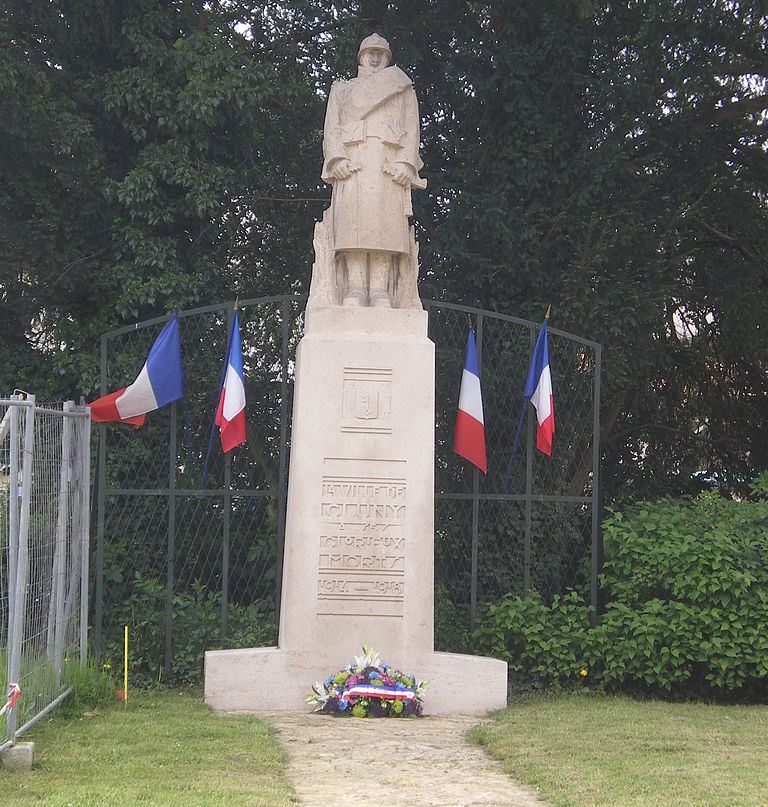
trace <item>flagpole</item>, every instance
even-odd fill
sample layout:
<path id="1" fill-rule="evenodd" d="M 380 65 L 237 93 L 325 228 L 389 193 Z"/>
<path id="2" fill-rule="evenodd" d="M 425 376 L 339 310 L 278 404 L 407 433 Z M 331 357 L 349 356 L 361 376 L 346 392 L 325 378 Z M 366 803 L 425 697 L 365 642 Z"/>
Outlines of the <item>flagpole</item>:
<path id="1" fill-rule="evenodd" d="M 525 397 L 521 410 L 514 440 L 513 447 L 504 480 L 504 492 L 508 494 L 511 479 L 511 475 L 514 461 L 517 451 L 521 429 L 528 404 L 531 398 Z"/>
<path id="2" fill-rule="evenodd" d="M 219 398 L 217 398 L 211 425 L 210 433 L 205 462 L 200 481 L 200 488 L 203 488 L 207 477 L 212 450 L 213 442 L 215 437 L 216 417 L 216 412 L 218 408 Z M 234 330 L 234 317 L 229 326 L 225 356 L 218 388 L 220 397 L 226 375 Z M 239 308 L 239 295 L 238 295 L 233 306 L 235 314 Z"/>

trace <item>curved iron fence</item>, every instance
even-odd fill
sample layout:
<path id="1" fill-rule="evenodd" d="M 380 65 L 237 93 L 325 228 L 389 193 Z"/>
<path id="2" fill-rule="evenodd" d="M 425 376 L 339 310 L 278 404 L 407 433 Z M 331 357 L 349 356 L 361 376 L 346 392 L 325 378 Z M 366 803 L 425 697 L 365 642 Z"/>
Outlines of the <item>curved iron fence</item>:
<path id="1" fill-rule="evenodd" d="M 123 623 L 134 626 L 134 668 L 153 678 L 196 679 L 205 648 L 274 644 L 280 588 L 292 403 L 293 359 L 302 331 L 305 296 L 283 296 L 243 300 L 240 315 L 248 407 L 248 448 L 226 456 L 215 446 L 204 487 L 200 487 L 218 389 L 232 302 L 179 313 L 186 387 L 185 400 L 152 414 L 144 428 L 99 425 L 93 612 L 95 648 L 102 656 L 118 655 Z M 485 604 L 508 593 L 538 591 L 545 597 L 576 587 L 597 607 L 598 534 L 598 431 L 601 349 L 596 343 L 550 328 L 550 360 L 555 396 L 557 429 L 553 458 L 534 452 L 533 421 L 529 414 L 507 492 L 502 485 L 522 404 L 522 394 L 538 323 L 449 303 L 424 301 L 429 315 L 429 335 L 436 345 L 436 508 L 435 529 L 436 643 L 439 649 L 462 650 Z M 451 446 L 469 319 L 475 327 L 481 370 L 489 465 L 486 477 L 451 452 Z M 101 340 L 101 394 L 131 382 L 168 316 L 106 333 Z"/>

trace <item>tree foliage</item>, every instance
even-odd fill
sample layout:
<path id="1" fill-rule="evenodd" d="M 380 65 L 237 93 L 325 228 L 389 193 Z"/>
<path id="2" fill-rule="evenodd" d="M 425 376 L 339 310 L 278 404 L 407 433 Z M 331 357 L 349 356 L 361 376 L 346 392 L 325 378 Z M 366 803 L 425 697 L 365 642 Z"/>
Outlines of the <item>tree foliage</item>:
<path id="1" fill-rule="evenodd" d="M 761 2 L 659 0 L 655 3 L 554 0 L 294 2 L 220 2 L 69 0 L 34 5 L 8 0 L 0 18 L 5 45 L 0 52 L 0 235 L 3 389 L 24 385 L 54 396 L 95 390 L 97 336 L 105 330 L 164 311 L 234 296 L 307 289 L 312 227 L 330 195 L 318 180 L 324 96 L 333 78 L 352 75 L 357 43 L 374 29 L 389 37 L 397 62 L 413 77 L 420 100 L 428 192 L 414 194 L 425 297 L 445 297 L 537 320 L 552 302 L 554 325 L 604 343 L 602 432 L 608 493 L 640 495 L 695 486 L 697 470 L 734 488 L 768 464 L 766 353 L 768 262 L 766 127 L 766 15 Z"/>
<path id="2" fill-rule="evenodd" d="M 264 197 L 294 195 L 289 189 L 308 177 L 301 162 L 305 141 L 317 138 L 311 126 L 296 126 L 303 109 L 317 103 L 304 80 L 279 71 L 268 55 L 257 58 L 254 48 L 223 13 L 206 14 L 204 4 L 75 0 L 41 5 L 30 15 L 28 3 L 9 3 L 2 23 L 10 46 L 3 53 L 3 147 L 2 248 L 4 304 L 15 316 L 3 324 L 9 357 L 20 359 L 3 380 L 5 388 L 16 385 L 29 356 L 42 356 L 43 366 L 66 377 L 49 385 L 50 393 L 93 392 L 97 366 L 94 360 L 99 334 L 113 327 L 171 309 L 222 299 L 240 292 L 284 290 L 286 278 L 272 271 L 270 260 L 277 249 L 297 252 L 306 266 L 311 224 L 269 202 Z M 45 380 L 39 372 L 28 385 L 40 392 Z"/>

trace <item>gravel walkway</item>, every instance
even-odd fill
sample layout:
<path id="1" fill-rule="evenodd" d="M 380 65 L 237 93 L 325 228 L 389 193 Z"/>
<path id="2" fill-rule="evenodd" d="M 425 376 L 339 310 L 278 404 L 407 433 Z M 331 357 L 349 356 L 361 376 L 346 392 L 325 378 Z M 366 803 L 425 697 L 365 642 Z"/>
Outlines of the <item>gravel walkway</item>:
<path id="1" fill-rule="evenodd" d="M 472 717 L 427 717 L 419 719 L 355 719 L 294 712 L 262 714 L 277 729 L 279 741 L 288 754 L 287 776 L 304 807 L 472 807 L 546 807 L 546 803 L 513 782 L 483 750 L 465 738 L 467 731 L 480 720 Z"/>

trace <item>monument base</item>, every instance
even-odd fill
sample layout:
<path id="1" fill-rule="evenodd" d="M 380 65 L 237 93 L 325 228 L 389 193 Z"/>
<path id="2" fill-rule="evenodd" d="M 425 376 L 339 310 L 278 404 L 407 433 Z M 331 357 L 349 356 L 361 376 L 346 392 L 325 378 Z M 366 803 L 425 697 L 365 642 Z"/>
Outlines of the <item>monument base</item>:
<path id="1" fill-rule="evenodd" d="M 391 665 L 430 683 L 425 698 L 425 713 L 437 715 L 481 715 L 507 705 L 507 663 L 495 659 L 434 652 L 434 495 L 435 363 L 433 343 L 427 338 L 427 315 L 423 310 L 326 307 L 306 311 L 305 333 L 297 352 L 279 636 L 280 647 L 209 651 L 205 657 L 205 702 L 218 711 L 310 710 L 305 700 L 314 682 L 323 681 L 361 651 L 362 643 L 372 645 Z"/>
<path id="2" fill-rule="evenodd" d="M 249 712 L 311 710 L 305 701 L 314 682 L 322 681 L 345 665 L 348 660 L 268 647 L 210 651 L 205 653 L 205 703 L 218 712 L 242 711 Z M 439 652 L 429 652 L 401 658 L 383 659 L 404 671 L 428 682 L 423 712 L 427 715 L 465 715 L 480 716 L 506 706 L 507 692 L 507 663 L 499 660 L 485 657 Z"/>

